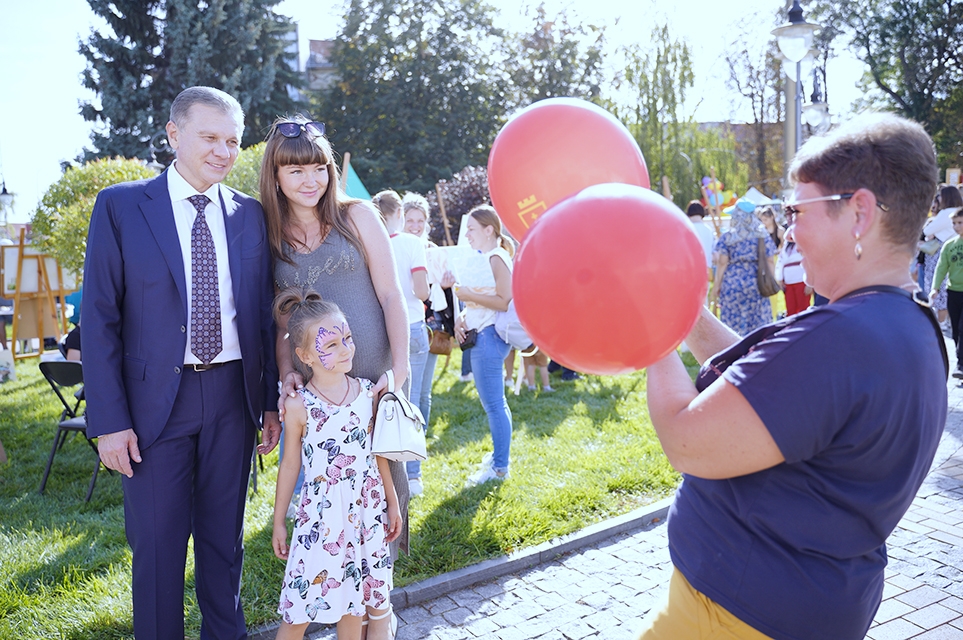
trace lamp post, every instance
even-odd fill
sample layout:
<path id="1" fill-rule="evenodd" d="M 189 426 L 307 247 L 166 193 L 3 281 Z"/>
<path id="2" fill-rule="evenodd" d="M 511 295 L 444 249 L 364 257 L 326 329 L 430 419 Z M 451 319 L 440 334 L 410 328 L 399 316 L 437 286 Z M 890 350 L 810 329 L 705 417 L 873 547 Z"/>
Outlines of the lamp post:
<path id="1" fill-rule="evenodd" d="M 806 22 L 803 16 L 803 12 L 798 0 L 793 0 L 793 4 L 788 14 L 789 22 L 772 30 L 772 35 L 776 36 L 778 47 L 787 60 L 796 65 L 794 110 L 795 122 L 795 132 L 794 151 L 798 151 L 801 144 L 802 104 L 802 97 L 803 93 L 801 81 L 802 72 L 801 63 L 812 47 L 814 35 L 822 26 Z"/>
<path id="2" fill-rule="evenodd" d="M 2 190 L 0 190 L 0 213 L 2 213 L 2 229 L 6 232 L 8 221 L 8 210 L 12 205 L 14 198 L 14 194 L 8 191 L 5 183 L 5 179 L 0 178 L 0 184 L 2 184 Z"/>

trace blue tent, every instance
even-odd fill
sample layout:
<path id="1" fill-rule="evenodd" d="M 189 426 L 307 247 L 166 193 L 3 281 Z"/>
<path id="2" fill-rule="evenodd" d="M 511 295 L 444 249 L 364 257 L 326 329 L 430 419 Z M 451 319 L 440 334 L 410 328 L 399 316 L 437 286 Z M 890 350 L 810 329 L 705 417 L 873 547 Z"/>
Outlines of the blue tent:
<path id="1" fill-rule="evenodd" d="M 348 196 L 367 200 L 371 200 L 371 195 L 367 190 L 352 166 L 349 161 L 347 167 L 346 192 Z"/>

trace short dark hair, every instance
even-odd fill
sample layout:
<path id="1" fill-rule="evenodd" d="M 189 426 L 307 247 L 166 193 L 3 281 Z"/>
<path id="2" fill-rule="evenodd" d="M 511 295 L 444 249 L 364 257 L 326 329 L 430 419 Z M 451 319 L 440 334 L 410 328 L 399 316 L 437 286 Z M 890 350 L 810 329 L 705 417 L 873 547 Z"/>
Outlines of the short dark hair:
<path id="1" fill-rule="evenodd" d="M 920 124 L 892 114 L 863 114 L 822 136 L 810 138 L 797 153 L 789 171 L 790 181 L 817 184 L 825 191 L 824 195 L 848 193 L 864 188 L 874 193 L 879 202 L 886 205 L 881 221 L 884 236 L 895 245 L 914 249 L 936 191 L 938 170 L 933 142 Z"/>
<path id="2" fill-rule="evenodd" d="M 686 215 L 690 217 L 697 216 L 704 217 L 706 213 L 705 209 L 701 202 L 697 200 L 693 200 L 688 203 L 686 211 Z"/>
<path id="3" fill-rule="evenodd" d="M 951 218 L 959 218 L 963 217 L 963 207 L 959 208 L 958 208 L 951 214 Z"/>

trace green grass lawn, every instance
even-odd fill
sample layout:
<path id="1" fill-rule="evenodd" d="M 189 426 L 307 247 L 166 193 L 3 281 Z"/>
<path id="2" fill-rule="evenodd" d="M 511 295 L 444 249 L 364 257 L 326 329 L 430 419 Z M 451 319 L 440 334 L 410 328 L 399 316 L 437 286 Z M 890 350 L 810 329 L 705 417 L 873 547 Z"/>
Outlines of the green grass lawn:
<path id="1" fill-rule="evenodd" d="M 411 508 L 412 554 L 396 563 L 395 585 L 403 585 L 551 539 L 670 495 L 680 479 L 663 455 L 647 416 L 644 373 L 615 377 L 586 376 L 575 383 L 552 378 L 556 393 L 508 396 L 514 417 L 511 477 L 503 483 L 464 489 L 465 480 L 491 446 L 486 420 L 473 384 L 458 381 L 460 353 L 455 351 L 445 373 L 436 372 L 428 459 L 423 466 L 426 494 L 413 500 Z M 45 496 L 37 494 L 60 406 L 32 359 L 18 363 L 18 379 L 0 387 L 0 436 L 11 462 L 0 468 L 0 638 L 132 638 L 130 606 L 130 554 L 124 535 L 120 478 L 101 472 L 91 503 L 83 503 L 94 455 L 80 438 L 69 440 L 57 456 Z M 270 540 L 277 453 L 269 455 L 246 514 L 246 556 L 242 595 L 250 628 L 274 621 L 283 564 L 273 556 Z M 189 569 L 187 591 L 188 637 L 198 637 L 199 618 Z"/>

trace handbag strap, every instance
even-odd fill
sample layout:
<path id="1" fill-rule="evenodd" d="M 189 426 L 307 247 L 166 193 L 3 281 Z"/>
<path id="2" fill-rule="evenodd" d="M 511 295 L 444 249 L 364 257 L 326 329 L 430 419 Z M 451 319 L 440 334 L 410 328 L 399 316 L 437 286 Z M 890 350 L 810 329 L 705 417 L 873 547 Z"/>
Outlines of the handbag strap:
<path id="1" fill-rule="evenodd" d="M 395 391 L 394 378 L 392 369 L 389 368 L 385 373 L 387 377 L 388 388 L 388 392 L 394 393 Z"/>

